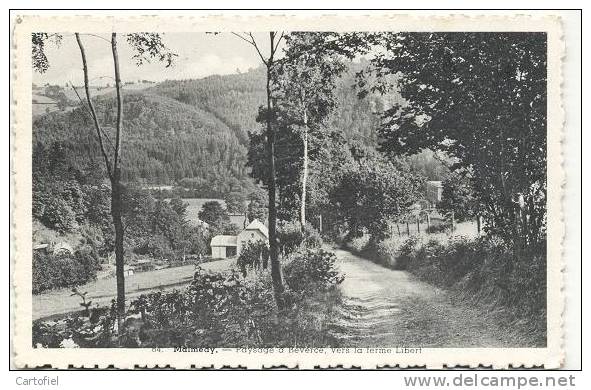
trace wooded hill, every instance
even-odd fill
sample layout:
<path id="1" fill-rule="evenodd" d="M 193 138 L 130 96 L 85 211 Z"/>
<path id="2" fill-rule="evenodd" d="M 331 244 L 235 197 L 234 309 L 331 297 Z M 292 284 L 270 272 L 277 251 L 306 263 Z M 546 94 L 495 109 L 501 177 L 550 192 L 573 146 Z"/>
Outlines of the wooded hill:
<path id="1" fill-rule="evenodd" d="M 248 191 L 254 186 L 245 166 L 249 131 L 260 131 L 260 125 L 256 121 L 258 109 L 265 101 L 265 75 L 261 67 L 244 73 L 220 76 L 212 76 L 196 80 L 169 80 L 141 90 L 124 89 L 123 123 L 124 127 L 124 181 L 151 184 L 174 184 L 189 178 L 195 188 L 201 188 L 199 196 L 219 196 L 232 191 Z M 89 113 L 82 107 L 40 115 L 34 119 L 33 130 L 34 141 L 47 147 L 57 142 L 68 146 L 73 166 L 102 166 L 98 146 Z M 354 85 L 355 74 L 364 64 L 353 63 L 337 85 L 338 106 L 327 125 L 342 130 L 346 139 L 357 139 L 368 145 L 376 145 L 376 132 L 386 99 L 377 95 L 371 95 L 359 100 Z M 115 102 L 113 92 L 95 97 L 98 114 L 107 133 L 115 127 Z"/>

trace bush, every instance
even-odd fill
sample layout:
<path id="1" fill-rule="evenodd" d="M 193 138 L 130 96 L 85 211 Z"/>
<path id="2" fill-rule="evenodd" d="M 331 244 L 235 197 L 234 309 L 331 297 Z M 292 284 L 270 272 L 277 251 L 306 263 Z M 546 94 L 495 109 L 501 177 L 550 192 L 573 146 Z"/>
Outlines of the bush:
<path id="1" fill-rule="evenodd" d="M 320 233 L 310 225 L 306 225 L 303 234 L 299 222 L 285 222 L 278 228 L 278 237 L 280 246 L 280 250 L 284 255 L 288 255 L 294 252 L 303 245 L 309 248 L 318 248 L 322 246 L 323 242 Z"/>
<path id="2" fill-rule="evenodd" d="M 269 257 L 269 248 L 265 242 L 259 240 L 257 241 L 249 241 L 242 247 L 237 263 L 241 273 L 245 278 L 248 269 L 252 270 L 267 269 Z"/>
<path id="3" fill-rule="evenodd" d="M 369 242 L 369 235 L 365 235 L 363 236 L 354 238 L 348 241 L 345 245 L 347 248 L 355 253 L 362 253 L 363 251 L 367 246 Z"/>
<path id="4" fill-rule="evenodd" d="M 32 273 L 32 290 L 35 295 L 43 291 L 57 288 L 78 286 L 96 278 L 96 274 L 99 267 L 99 259 L 93 252 L 87 251 L 76 251 L 74 255 L 66 254 L 55 255 L 37 251 L 33 253 Z"/>
<path id="5" fill-rule="evenodd" d="M 148 255 L 155 258 L 160 259 L 165 259 L 171 261 L 176 258 L 176 254 L 171 247 L 170 242 L 167 238 L 160 234 L 156 234 L 151 236 L 144 240 L 141 240 L 139 245 L 135 246 L 132 250 L 133 253 L 140 255 Z"/>
<path id="6" fill-rule="evenodd" d="M 44 211 L 42 216 L 40 219 L 45 225 L 56 230 L 61 233 L 74 231 L 73 230 L 78 226 L 75 213 L 65 200 L 57 197 L 50 200 L 44 207 Z"/>
<path id="7" fill-rule="evenodd" d="M 411 237 L 400 246 L 398 251 L 397 264 L 423 280 L 444 288 L 454 290 L 467 298 L 490 303 L 508 308 L 516 317 L 537 323 L 540 328 L 545 327 L 546 305 L 546 263 L 545 248 L 532 248 L 518 253 L 505 245 L 502 241 L 489 237 L 472 240 L 462 237 L 452 237 L 446 244 L 434 239 L 424 242 L 417 238 Z"/>
<path id="8" fill-rule="evenodd" d="M 398 237 L 391 237 L 387 239 L 376 243 L 371 240 L 364 249 L 364 252 L 371 251 L 370 255 L 379 263 L 389 268 L 398 269 L 403 269 L 404 265 L 399 263 L 398 251 L 401 245 L 402 239 Z"/>
<path id="9" fill-rule="evenodd" d="M 324 290 L 328 289 L 342 282 L 344 278 L 335 268 L 336 255 L 332 252 L 329 252 L 322 249 L 308 249 L 301 252 L 295 253 L 284 267 L 283 270 L 285 281 L 288 287 L 295 292 L 300 292 Z"/>

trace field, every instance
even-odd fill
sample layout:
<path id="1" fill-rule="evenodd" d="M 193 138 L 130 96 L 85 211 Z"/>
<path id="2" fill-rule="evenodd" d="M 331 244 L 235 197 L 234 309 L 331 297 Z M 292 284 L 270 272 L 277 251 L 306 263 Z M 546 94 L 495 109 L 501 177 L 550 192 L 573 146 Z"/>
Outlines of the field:
<path id="1" fill-rule="evenodd" d="M 174 289 L 189 283 L 193 276 L 195 268 L 192 264 L 184 266 L 144 272 L 133 274 L 125 278 L 127 300 L 149 291 L 162 291 Z M 32 315 L 34 320 L 64 314 L 81 309 L 79 296 L 71 296 L 71 289 L 65 288 L 33 296 Z M 79 291 L 88 293 L 88 300 L 93 301 L 93 307 L 97 304 L 101 306 L 109 305 L 111 300 L 116 297 L 116 279 L 112 277 L 97 280 L 80 287 Z M 229 269 L 233 264 L 234 260 L 221 260 L 203 264 L 202 268 L 214 271 L 221 271 Z"/>

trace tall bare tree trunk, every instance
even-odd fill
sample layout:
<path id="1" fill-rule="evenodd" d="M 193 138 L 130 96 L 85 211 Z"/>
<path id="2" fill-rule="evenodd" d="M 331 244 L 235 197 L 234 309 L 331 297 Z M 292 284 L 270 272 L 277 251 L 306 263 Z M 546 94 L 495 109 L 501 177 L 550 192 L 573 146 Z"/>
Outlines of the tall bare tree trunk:
<path id="1" fill-rule="evenodd" d="M 122 212 L 121 207 L 122 199 L 121 194 L 122 190 L 121 185 L 118 179 L 114 179 L 111 184 L 112 190 L 111 209 L 111 213 L 115 230 L 115 256 L 116 274 L 117 296 L 117 313 L 119 328 L 121 331 L 125 315 L 125 286 L 124 263 L 124 248 L 123 244 L 124 240 L 124 231 L 122 219 Z"/>
<path id="2" fill-rule="evenodd" d="M 84 86 L 88 106 L 96 131 L 99 144 L 111 185 L 111 211 L 115 232 L 115 256 L 117 288 L 117 306 L 118 328 L 121 335 L 125 311 L 125 292 L 124 269 L 124 254 L 123 250 L 124 230 L 122 220 L 122 195 L 120 162 L 121 142 L 122 104 L 118 56 L 116 42 L 116 33 L 112 34 L 111 44 L 113 56 L 117 96 L 117 114 L 116 137 L 115 145 L 111 145 L 114 149 L 114 154 L 112 164 L 104 144 L 103 137 L 108 139 L 101 128 L 90 94 L 88 70 L 86 55 L 84 46 L 81 40 L 79 32 L 75 34 L 80 51 L 82 59 L 84 79 Z"/>
<path id="3" fill-rule="evenodd" d="M 270 174 L 268 187 L 269 207 L 269 240 L 271 268 L 271 273 L 275 299 L 279 309 L 283 308 L 282 302 L 283 287 L 280 263 L 279 260 L 279 250 L 276 229 L 277 214 L 276 203 L 276 179 L 275 156 L 275 130 L 273 126 L 274 107 L 273 106 L 271 84 L 273 63 L 275 32 L 270 32 L 271 53 L 267 62 L 267 77 L 266 84 L 267 106 L 267 119 L 266 117 L 267 133 L 268 159 L 270 169 L 268 174 Z"/>
<path id="4" fill-rule="evenodd" d="M 111 42 L 114 66 L 117 106 L 117 114 L 115 146 L 113 165 L 112 186 L 112 199 L 111 210 L 115 231 L 115 250 L 116 270 L 117 292 L 117 309 L 119 329 L 121 332 L 125 315 L 125 286 L 124 263 L 124 231 L 122 219 L 122 197 L 121 170 L 120 166 L 121 160 L 122 126 L 122 106 L 121 85 L 118 54 L 117 47 L 116 33 L 112 33 Z"/>
<path id="5" fill-rule="evenodd" d="M 307 190 L 308 168 L 309 161 L 308 160 L 308 137 L 307 120 L 307 116 L 304 112 L 304 127 L 302 136 L 303 140 L 303 145 L 304 149 L 303 154 L 303 166 L 301 195 L 300 216 L 301 230 L 303 234 L 305 232 L 306 218 L 306 194 Z"/>

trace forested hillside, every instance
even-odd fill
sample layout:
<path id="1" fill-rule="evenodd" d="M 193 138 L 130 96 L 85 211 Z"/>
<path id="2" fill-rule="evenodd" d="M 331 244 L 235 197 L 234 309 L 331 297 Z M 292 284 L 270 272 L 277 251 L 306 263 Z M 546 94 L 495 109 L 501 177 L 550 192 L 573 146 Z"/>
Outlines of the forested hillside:
<path id="1" fill-rule="evenodd" d="M 229 128 L 221 121 L 207 112 L 166 97 L 143 92 L 127 92 L 124 97 L 123 120 L 125 130 L 124 147 L 123 177 L 125 181 L 165 184 L 175 182 L 184 178 L 197 178 L 203 181 L 213 193 L 223 193 L 233 190 L 249 181 L 247 172 L 244 165 L 246 149 L 237 139 Z M 73 165 L 87 164 L 89 160 L 101 163 L 99 148 L 89 115 L 84 109 L 78 108 L 69 112 L 54 112 L 37 118 L 34 122 L 34 142 L 49 145 L 59 142 L 66 145 Z M 114 99 L 110 94 L 95 99 L 101 122 L 107 133 L 114 125 Z"/>
<path id="2" fill-rule="evenodd" d="M 216 75 L 197 80 L 169 80 L 148 89 L 151 93 L 166 96 L 208 112 L 212 114 L 233 130 L 240 142 L 246 145 L 248 141 L 248 132 L 258 129 L 260 125 L 255 121 L 258 109 L 265 101 L 265 74 L 262 67 L 243 73 L 221 76 Z M 362 99 L 358 98 L 355 88 L 355 73 L 359 71 L 364 67 L 366 63 L 350 63 L 349 68 L 337 83 L 337 89 L 335 93 L 338 102 L 335 112 L 328 121 L 328 125 L 336 129 L 340 129 L 347 139 L 355 138 L 369 144 L 376 144 L 376 133 L 380 120 L 380 113 L 389 107 L 394 100 L 399 99 L 397 94 L 388 99 L 378 94 L 372 94 Z"/>
<path id="3" fill-rule="evenodd" d="M 215 75 L 195 80 L 168 80 L 148 89 L 148 92 L 168 97 L 193 106 L 205 111 L 217 118 L 233 131 L 242 144 L 246 144 L 248 140 L 247 132 L 255 129 L 259 126 L 256 122 L 257 108 L 265 103 L 265 74 L 262 67 L 248 72 L 221 76 Z"/>
<path id="4" fill-rule="evenodd" d="M 221 76 L 212 76 L 196 80 L 170 80 L 140 91 L 125 91 L 123 119 L 125 128 L 124 151 L 124 180 L 149 184 L 175 184 L 184 179 L 190 179 L 201 196 L 220 196 L 227 192 L 239 190 L 252 185 L 245 165 L 249 131 L 256 131 L 261 126 L 256 121 L 258 107 L 264 103 L 264 73 L 261 67 L 244 73 Z M 67 145 L 74 165 L 78 162 L 98 161 L 100 154 L 89 114 L 85 109 L 77 108 L 72 110 L 57 111 L 36 117 L 34 121 L 34 141 L 49 146 L 56 141 Z M 330 127 L 341 130 L 346 139 L 358 139 L 367 144 L 375 144 L 380 112 L 384 109 L 384 97 L 373 95 L 359 100 L 354 85 L 354 74 L 361 68 L 362 64 L 353 64 L 339 82 L 336 94 L 339 103 L 328 123 Z M 111 92 L 96 97 L 97 109 L 105 130 L 114 127 L 115 100 Z"/>

